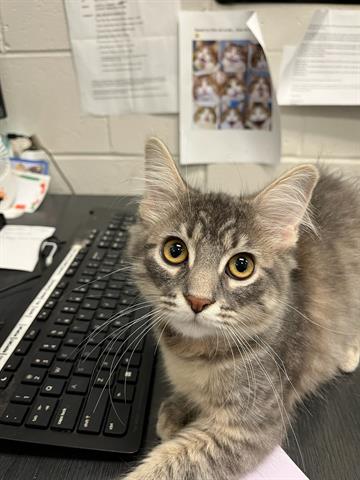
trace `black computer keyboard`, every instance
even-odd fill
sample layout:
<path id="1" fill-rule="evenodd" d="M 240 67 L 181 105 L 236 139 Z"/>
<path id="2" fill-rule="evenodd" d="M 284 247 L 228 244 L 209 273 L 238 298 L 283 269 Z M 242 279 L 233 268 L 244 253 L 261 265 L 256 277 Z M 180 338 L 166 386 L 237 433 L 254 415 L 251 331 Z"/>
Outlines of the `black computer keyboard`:
<path id="1" fill-rule="evenodd" d="M 109 452 L 134 453 L 140 449 L 147 410 L 154 358 L 154 343 L 146 334 L 150 310 L 133 306 L 141 303 L 136 289 L 130 280 L 126 261 L 123 257 L 128 225 L 133 221 L 132 217 L 118 213 L 113 216 L 103 231 L 92 229 L 70 248 L 65 257 L 19 320 L 13 330 L 0 348 L 0 440 L 12 440 L 30 443 Z"/>

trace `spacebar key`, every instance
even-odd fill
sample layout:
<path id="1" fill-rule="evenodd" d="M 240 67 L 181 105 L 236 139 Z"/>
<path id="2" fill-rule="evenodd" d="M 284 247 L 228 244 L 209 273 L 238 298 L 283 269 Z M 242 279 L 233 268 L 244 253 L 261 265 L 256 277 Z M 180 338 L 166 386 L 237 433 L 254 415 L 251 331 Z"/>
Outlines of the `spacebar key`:
<path id="1" fill-rule="evenodd" d="M 91 392 L 89 396 L 79 423 L 78 432 L 83 433 L 99 434 L 101 428 L 104 418 L 109 396 L 108 391 L 104 391 L 95 388 Z"/>

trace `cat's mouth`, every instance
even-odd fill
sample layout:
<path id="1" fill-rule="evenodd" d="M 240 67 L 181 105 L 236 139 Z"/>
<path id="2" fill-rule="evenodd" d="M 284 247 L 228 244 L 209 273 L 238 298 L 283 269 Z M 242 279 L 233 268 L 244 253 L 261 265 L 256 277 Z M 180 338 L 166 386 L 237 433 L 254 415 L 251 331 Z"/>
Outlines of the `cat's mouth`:
<path id="1" fill-rule="evenodd" d="M 261 126 L 263 125 L 266 119 L 262 119 L 264 120 L 253 120 L 253 124 L 260 127 Z"/>

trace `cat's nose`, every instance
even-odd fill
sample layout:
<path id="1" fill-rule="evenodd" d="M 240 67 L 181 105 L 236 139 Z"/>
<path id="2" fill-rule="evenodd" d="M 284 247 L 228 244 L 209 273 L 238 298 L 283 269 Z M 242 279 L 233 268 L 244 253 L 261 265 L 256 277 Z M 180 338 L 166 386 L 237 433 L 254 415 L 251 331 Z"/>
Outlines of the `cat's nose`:
<path id="1" fill-rule="evenodd" d="M 209 299 L 197 297 L 192 295 L 184 295 L 184 296 L 194 313 L 199 313 L 203 310 L 208 306 L 214 303 L 214 301 Z"/>

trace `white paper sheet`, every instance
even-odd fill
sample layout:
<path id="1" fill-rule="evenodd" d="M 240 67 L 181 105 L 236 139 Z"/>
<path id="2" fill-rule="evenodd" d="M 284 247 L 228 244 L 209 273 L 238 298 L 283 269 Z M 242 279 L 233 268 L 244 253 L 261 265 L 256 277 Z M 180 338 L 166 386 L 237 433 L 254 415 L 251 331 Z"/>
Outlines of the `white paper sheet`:
<path id="1" fill-rule="evenodd" d="M 256 469 L 255 471 L 245 476 L 238 479 L 239 480 L 309 480 L 284 451 L 279 447 L 277 447 Z"/>
<path id="2" fill-rule="evenodd" d="M 286 105 L 360 105 L 360 10 L 318 10 L 314 14 L 301 43 L 297 47 L 291 46 L 285 47 L 281 64 L 278 94 L 278 104 Z"/>
<path id="3" fill-rule="evenodd" d="M 55 227 L 41 226 L 5 225 L 0 231 L 0 269 L 7 269 L 27 271 L 29 272 L 33 271 L 38 261 L 40 247 L 42 242 L 53 235 L 55 231 Z"/>
<path id="4" fill-rule="evenodd" d="M 152 113 L 172 113 L 178 111 L 177 92 L 177 17 L 179 7 L 179 0 L 123 0 L 119 1 L 107 0 L 84 0 L 80 1 L 66 0 L 65 3 L 69 26 L 69 30 L 80 90 L 83 110 L 87 113 L 99 115 L 113 115 L 131 112 Z"/>
<path id="5" fill-rule="evenodd" d="M 180 160 L 181 164 L 206 163 L 243 163 L 247 162 L 266 164 L 277 163 L 280 159 L 280 118 L 265 52 L 265 47 L 256 13 L 230 10 L 211 12 L 181 12 L 179 17 L 180 75 L 180 138 L 181 150 Z"/>

